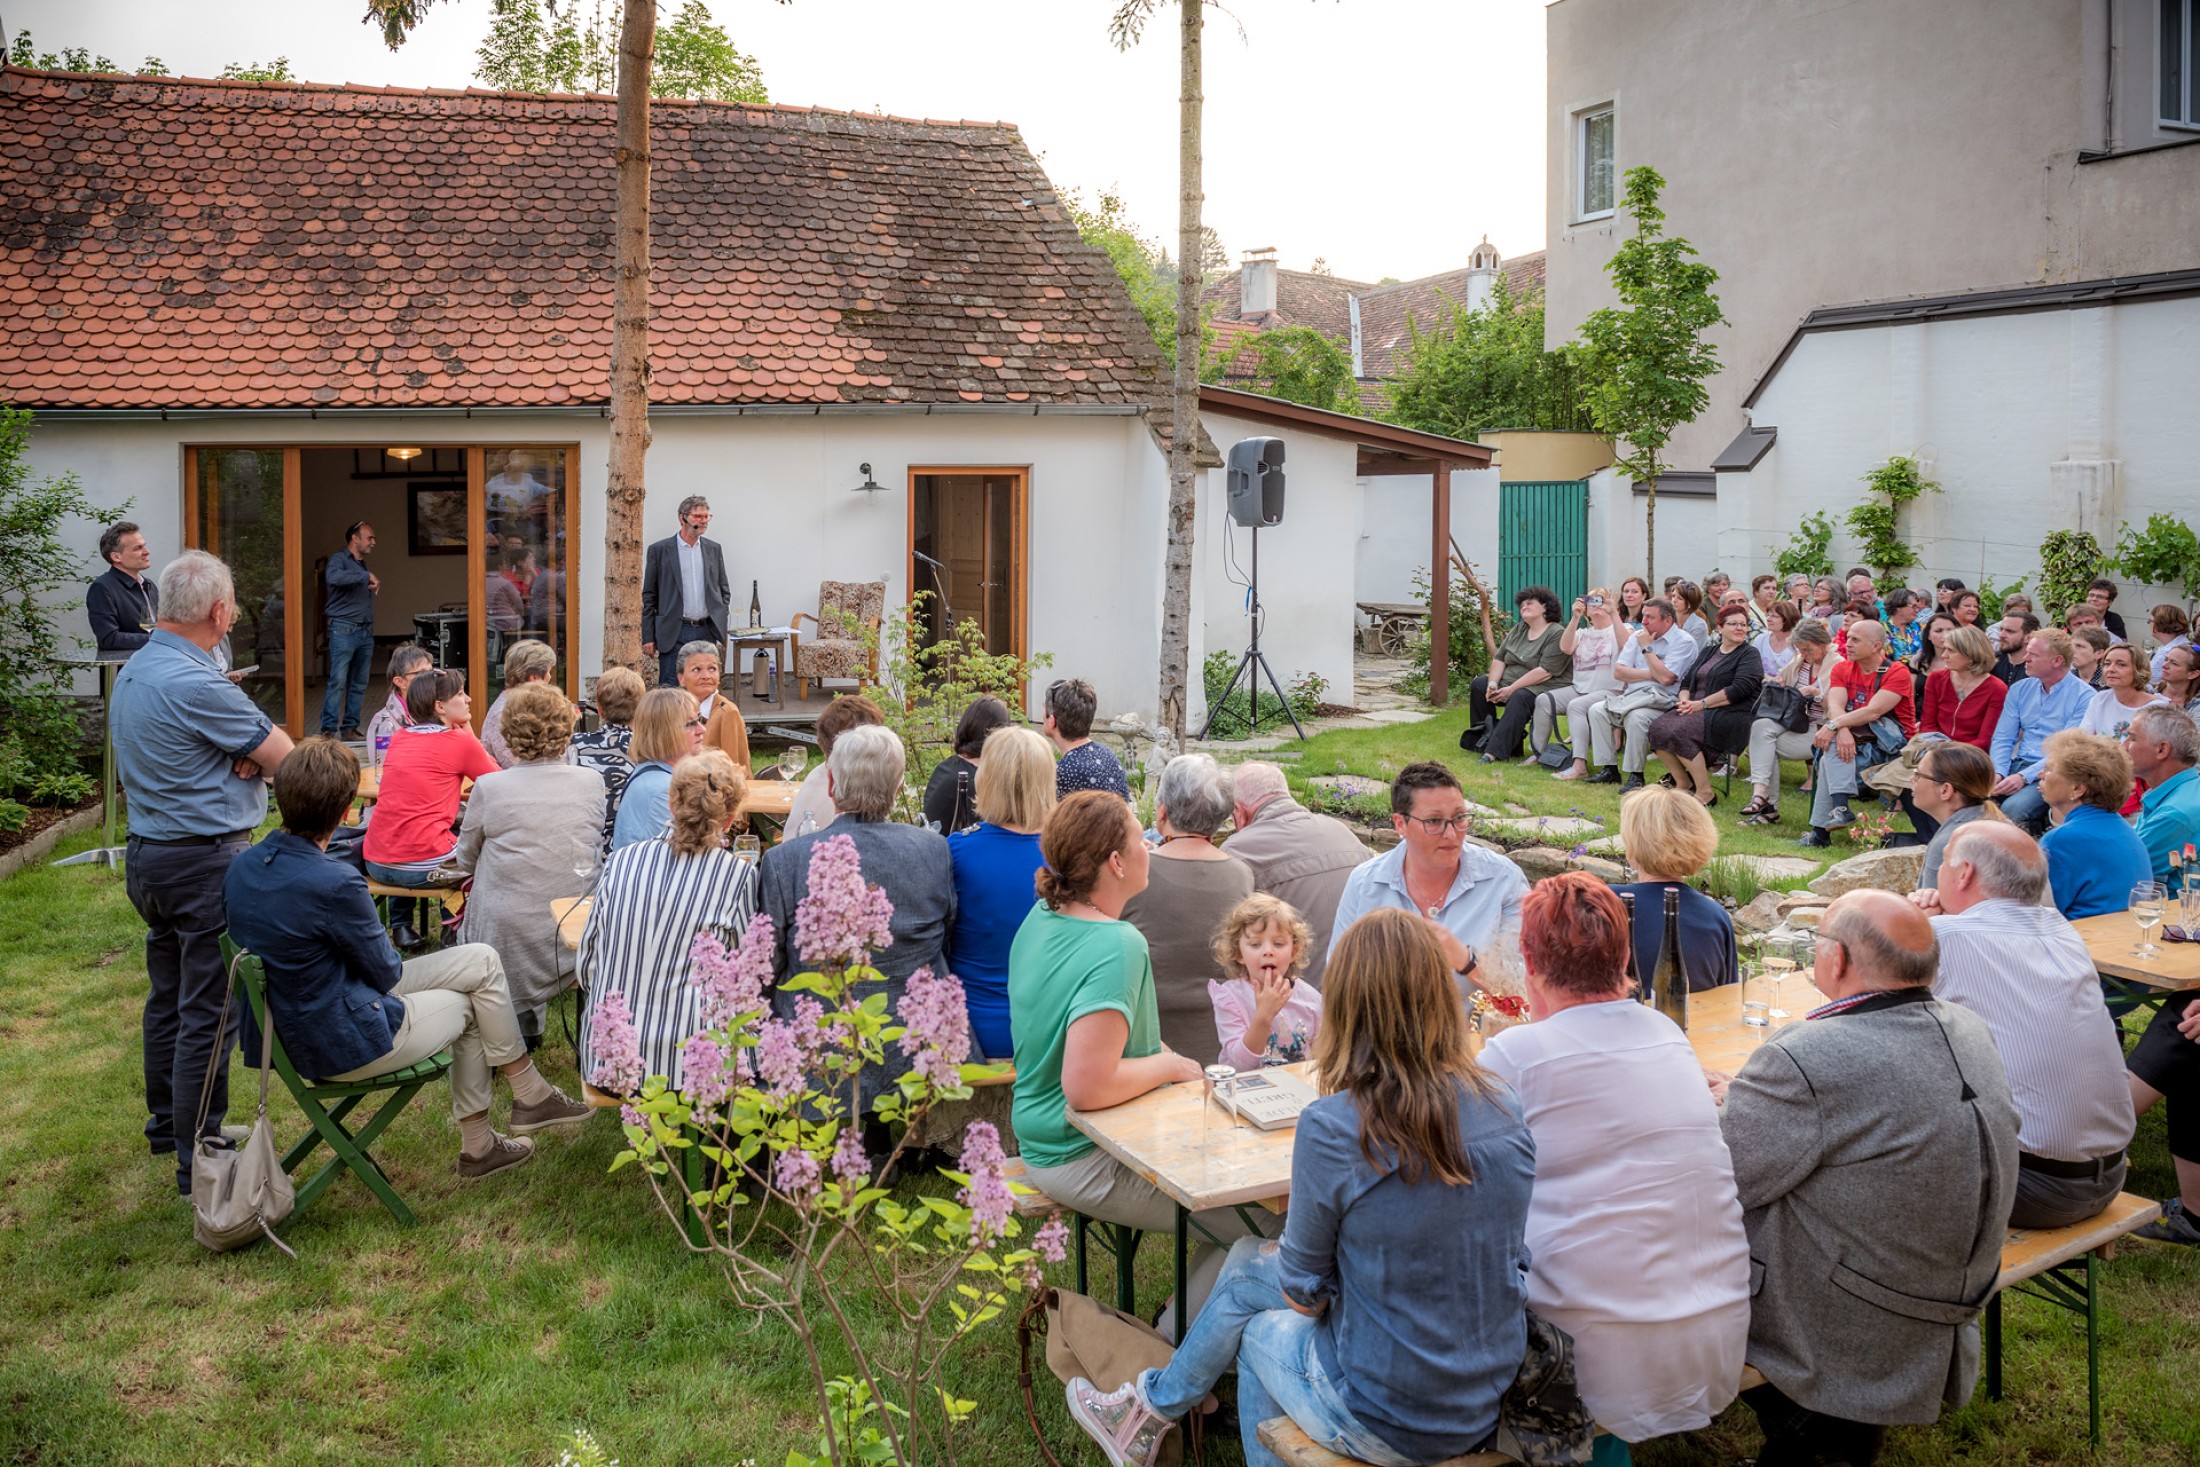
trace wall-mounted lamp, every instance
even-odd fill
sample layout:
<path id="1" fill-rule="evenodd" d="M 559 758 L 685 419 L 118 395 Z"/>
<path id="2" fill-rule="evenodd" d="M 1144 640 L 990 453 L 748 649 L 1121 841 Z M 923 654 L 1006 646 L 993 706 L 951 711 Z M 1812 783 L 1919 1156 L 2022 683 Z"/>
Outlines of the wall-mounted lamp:
<path id="1" fill-rule="evenodd" d="M 416 446 L 387 447 L 384 451 L 386 456 L 397 460 L 404 464 L 422 455 L 423 450 Z"/>
<path id="2" fill-rule="evenodd" d="M 876 482 L 872 475 L 872 466 L 868 463 L 864 463 L 859 466 L 865 477 L 864 482 L 856 487 L 855 492 L 874 494 L 882 491 L 887 487 Z"/>

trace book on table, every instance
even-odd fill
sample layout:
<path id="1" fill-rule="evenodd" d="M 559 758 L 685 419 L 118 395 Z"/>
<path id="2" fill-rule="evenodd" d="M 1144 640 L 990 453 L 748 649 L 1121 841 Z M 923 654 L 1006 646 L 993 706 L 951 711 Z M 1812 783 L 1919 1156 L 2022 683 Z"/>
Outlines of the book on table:
<path id="1" fill-rule="evenodd" d="M 1313 1086 L 1278 1068 L 1259 1071 L 1242 1073 L 1214 1088 L 1210 1096 L 1223 1110 L 1261 1130 L 1274 1130 L 1294 1126 L 1299 1115 L 1317 1097 Z"/>

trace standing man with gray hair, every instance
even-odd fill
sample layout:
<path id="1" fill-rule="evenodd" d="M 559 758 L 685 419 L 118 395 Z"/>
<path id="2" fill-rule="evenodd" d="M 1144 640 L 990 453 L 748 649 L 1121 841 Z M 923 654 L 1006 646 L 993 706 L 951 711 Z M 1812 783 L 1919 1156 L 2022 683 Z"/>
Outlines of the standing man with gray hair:
<path id="1" fill-rule="evenodd" d="M 641 630 L 643 655 L 660 659 L 660 686 L 678 685 L 678 653 L 683 645 L 702 639 L 723 649 L 730 628 L 731 592 L 722 545 L 703 535 L 712 515 L 706 498 L 691 494 L 678 504 L 679 532 L 647 547 L 642 584 Z"/>
<path id="2" fill-rule="evenodd" d="M 1831 1001 L 1765 1038 L 1727 1087 L 1722 1124 L 1744 1213 L 1755 1282 L 1747 1357 L 1768 1383 L 1743 1392 L 1767 1438 L 1761 1463 L 1839 1462 L 1868 1467 L 1879 1455 L 1887 1425 L 1932 1423 L 1945 1403 L 1966 1402 L 1975 1386 L 1980 1353 L 1975 1320 L 1996 1286 L 2018 1163 L 2018 1117 L 2002 1061 L 1984 1021 L 1932 994 L 1939 948 L 1926 916 L 1894 893 L 1862 890 L 1836 899 L 1820 921 L 1814 977 Z"/>
<path id="3" fill-rule="evenodd" d="M 159 579 L 159 618 L 153 631 L 116 678 L 110 716 L 118 777 L 127 801 L 126 891 L 148 928 L 146 960 L 150 987 L 142 1022 L 147 1141 L 155 1155 L 175 1155 L 179 1193 L 190 1194 L 194 1121 L 210 1068 L 215 1076 L 205 1135 L 217 1135 L 227 1106 L 227 1045 L 214 1052 L 227 978 L 219 947 L 227 922 L 222 887 L 231 859 L 246 847 L 267 810 L 266 780 L 292 749 L 292 741 L 215 665 L 214 650 L 237 620 L 233 579 L 225 564 L 207 552 L 192 550 L 166 565 Z"/>
<path id="4" fill-rule="evenodd" d="M 2093 1216 L 2119 1195 L 2126 1173 L 2126 1150 L 2135 1128 L 2120 1036 L 2108 1012 L 2093 960 L 2072 925 L 2046 900 L 2049 876 L 2046 855 L 2022 830 L 2004 822 L 1974 822 L 1959 829 L 1947 845 L 1937 891 L 1942 914 L 1929 919 L 1942 951 L 1934 996 L 1977 1014 L 1994 1034 L 2018 1109 L 2020 1148 L 2012 1227 L 2059 1228 Z"/>
<path id="5" fill-rule="evenodd" d="M 1311 958 L 1303 979 L 1318 990 L 1332 938 L 1335 913 L 1353 869 L 1375 857 L 1343 821 L 1308 810 L 1290 796 L 1284 772 L 1273 763 L 1248 761 L 1235 766 L 1233 792 L 1234 831 L 1225 849 L 1251 869 L 1255 889 L 1289 903 L 1309 924 L 1313 937 Z"/>

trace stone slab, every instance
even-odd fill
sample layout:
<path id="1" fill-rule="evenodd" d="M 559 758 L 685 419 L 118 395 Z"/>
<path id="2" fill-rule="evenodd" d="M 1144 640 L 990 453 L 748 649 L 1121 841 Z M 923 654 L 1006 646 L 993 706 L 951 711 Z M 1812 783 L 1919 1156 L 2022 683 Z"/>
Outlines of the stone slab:
<path id="1" fill-rule="evenodd" d="M 1915 889 L 1920 878 L 1925 847 L 1913 847 L 1869 849 L 1837 863 L 1809 884 L 1810 890 L 1825 898 L 1836 897 L 1855 890 L 1874 889 L 1905 893 Z"/>
<path id="2" fill-rule="evenodd" d="M 1573 816 L 1545 816 L 1491 821 L 1488 829 L 1547 842 L 1564 841 L 1571 842 L 1584 837 L 1605 838 L 1608 827 L 1600 822 Z"/>

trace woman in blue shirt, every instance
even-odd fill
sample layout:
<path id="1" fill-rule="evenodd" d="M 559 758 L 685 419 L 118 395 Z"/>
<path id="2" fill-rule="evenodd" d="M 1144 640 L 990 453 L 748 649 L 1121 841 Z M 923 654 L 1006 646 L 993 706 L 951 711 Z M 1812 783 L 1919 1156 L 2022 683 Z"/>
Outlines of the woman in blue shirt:
<path id="1" fill-rule="evenodd" d="M 1647 983 L 1656 966 L 1663 937 L 1665 893 L 1672 889 L 1679 893 L 1678 930 L 1682 964 L 1692 993 L 1739 981 L 1738 949 L 1731 917 L 1720 903 L 1687 883 L 1717 855 L 1719 834 L 1716 825 L 1699 801 L 1678 789 L 1652 786 L 1629 797 L 1621 809 L 1620 834 L 1627 859 L 1642 879 L 1614 889 L 1633 898 L 1633 947 L 1638 981 Z"/>
<path id="2" fill-rule="evenodd" d="M 1195 1407 L 1234 1361 L 1239 1371 L 1239 1420 L 1247 1467 L 1281 1467 L 1256 1434 L 1261 1421 L 1287 1415 L 1317 1444 L 1356 1461 L 1402 1467 L 1467 1453 L 1487 1443 L 1526 1349 L 1524 1235 L 1535 1153 L 1517 1101 L 1470 1058 L 1463 1007 L 1428 922 L 1387 908 L 1368 914 L 1338 938 L 1324 978 L 1325 1017 L 1314 1059 L 1322 1095 L 1300 1115 L 1295 1144 L 1290 1212 L 1281 1242 L 1241 1241 L 1170 1365 L 1106 1395 L 1080 1377 L 1066 1389 L 1070 1413 L 1117 1463 L 1148 1467 L 1177 1419 Z"/>
<path id="3" fill-rule="evenodd" d="M 610 850 L 662 836 L 671 822 L 669 792 L 674 764 L 702 746 L 706 726 L 694 697 L 681 688 L 659 687 L 644 694 L 635 710 L 627 756 L 633 768 L 618 799 Z"/>
<path id="4" fill-rule="evenodd" d="M 998 727 L 984 737 L 974 791 L 979 823 L 948 836 L 957 911 L 945 947 L 948 967 L 963 985 L 973 1035 L 984 1058 L 1004 1061 L 1013 1055 L 1008 994 L 1009 953 L 1018 930 L 1035 903 L 1035 876 L 1043 864 L 1039 834 L 1056 802 L 1055 763 L 1046 738 L 1027 727 Z"/>
<path id="5" fill-rule="evenodd" d="M 2071 728 L 2051 735 L 2044 744 L 2037 789 L 2057 822 L 2041 839 L 2055 905 L 2068 920 L 2128 910 L 2133 886 L 2153 879 L 2152 863 L 2138 835 L 2118 814 L 2133 785 L 2132 763 L 2120 742 Z"/>

